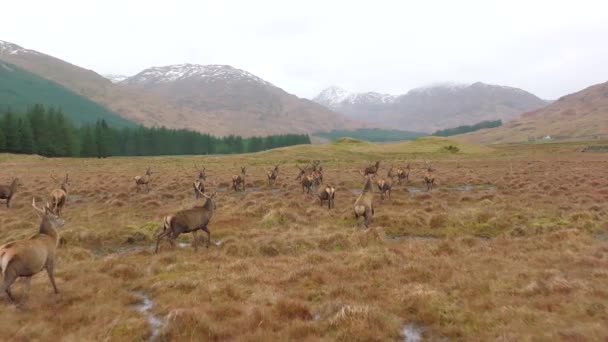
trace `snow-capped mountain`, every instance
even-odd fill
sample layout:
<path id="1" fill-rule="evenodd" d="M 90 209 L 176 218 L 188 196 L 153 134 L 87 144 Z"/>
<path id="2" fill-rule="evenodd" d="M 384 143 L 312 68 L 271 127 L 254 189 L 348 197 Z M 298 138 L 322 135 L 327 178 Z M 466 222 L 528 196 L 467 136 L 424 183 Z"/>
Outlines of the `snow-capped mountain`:
<path id="1" fill-rule="evenodd" d="M 184 110 L 206 114 L 213 119 L 201 120 L 199 124 L 223 130 L 226 134 L 235 133 L 243 135 L 296 132 L 312 132 L 343 127 L 356 127 L 353 123 L 345 117 L 309 100 L 299 98 L 286 92 L 261 78 L 246 71 L 227 65 L 212 65 L 181 64 L 149 68 L 121 82 L 120 85 L 134 89 L 146 91 L 166 100 Z"/>
<path id="2" fill-rule="evenodd" d="M 33 54 L 41 54 L 37 52 L 37 51 L 26 49 L 18 45 L 8 42 L 0 40 L 0 54 L 16 55 Z"/>
<path id="3" fill-rule="evenodd" d="M 346 104 L 385 104 L 394 102 L 397 97 L 387 94 L 383 94 L 375 92 L 356 93 L 350 92 L 338 86 L 331 86 L 322 91 L 322 92 L 312 100 L 331 109 L 337 109 Z"/>
<path id="4" fill-rule="evenodd" d="M 113 83 L 118 83 L 123 81 L 130 77 L 129 76 L 118 74 L 106 74 L 102 76 L 109 80 Z"/>
<path id="5" fill-rule="evenodd" d="M 133 85 L 142 84 L 152 84 L 167 83 L 190 79 L 196 79 L 209 82 L 213 82 L 219 80 L 227 82 L 247 82 L 258 83 L 262 85 L 268 85 L 271 84 L 258 77 L 246 71 L 227 65 L 210 65 L 188 64 L 173 65 L 158 67 L 153 67 L 145 70 L 132 77 L 126 79 L 124 83 Z"/>
<path id="6" fill-rule="evenodd" d="M 438 129 L 453 127 L 466 124 L 473 124 L 481 121 L 501 119 L 506 122 L 523 112 L 537 109 L 544 106 L 547 102 L 521 89 L 478 82 L 471 84 L 444 82 L 413 89 L 402 95 L 390 95 L 373 92 L 361 93 L 352 93 L 339 87 L 333 86 L 326 89 L 313 99 L 317 103 L 355 119 L 386 127 L 415 131 L 433 132 Z"/>

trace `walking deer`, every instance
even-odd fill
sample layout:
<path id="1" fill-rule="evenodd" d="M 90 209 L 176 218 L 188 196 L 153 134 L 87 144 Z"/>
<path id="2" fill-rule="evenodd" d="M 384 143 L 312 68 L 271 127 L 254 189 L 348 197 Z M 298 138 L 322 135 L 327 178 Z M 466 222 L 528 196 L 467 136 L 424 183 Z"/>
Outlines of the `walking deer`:
<path id="1" fill-rule="evenodd" d="M 241 174 L 239 175 L 233 175 L 232 178 L 232 182 L 234 191 L 236 192 L 239 186 L 241 187 L 244 192 L 245 190 L 245 183 L 246 167 L 241 167 Z"/>
<path id="2" fill-rule="evenodd" d="M 5 199 L 6 201 L 6 207 L 10 209 L 10 203 L 17 190 L 17 187 L 21 184 L 19 178 L 14 178 L 10 185 L 0 185 L 0 199 Z"/>
<path id="3" fill-rule="evenodd" d="M 27 298 L 31 285 L 31 277 L 45 269 L 52 285 L 55 293 L 59 292 L 56 285 L 54 277 L 54 263 L 56 251 L 59 241 L 59 235 L 56 230 L 64 225 L 66 222 L 52 211 L 49 202 L 44 208 L 37 208 L 35 198 L 32 198 L 32 206 L 41 217 L 41 221 L 38 233 L 27 239 L 19 240 L 8 243 L 0 247 L 0 265 L 3 276 L 3 282 L 0 289 L 0 293 L 5 292 L 14 304 L 15 300 L 10 290 L 10 288 L 17 278 L 22 277 L 26 279 L 26 284 L 25 298 Z"/>
<path id="4" fill-rule="evenodd" d="M 134 178 L 136 185 L 137 190 L 139 191 L 141 186 L 145 186 L 147 191 L 149 191 L 149 184 L 152 173 L 150 168 L 149 166 L 146 170 L 146 171 L 144 176 L 135 176 Z"/>
<path id="5" fill-rule="evenodd" d="M 69 180 L 69 175 L 66 173 L 64 180 L 61 183 L 60 188 L 52 191 L 50 195 L 51 199 L 51 209 L 56 215 L 61 216 L 61 212 L 64 206 L 67 202 L 68 190 L 68 186 L 70 185 Z M 59 181 L 51 174 L 51 178 L 57 182 Z"/>
<path id="6" fill-rule="evenodd" d="M 365 182 L 363 187 L 362 192 L 357 199 L 354 204 L 354 214 L 356 219 L 359 219 L 359 217 L 363 217 L 365 227 L 368 228 L 374 214 L 373 199 L 372 174 L 365 174 L 361 172 L 365 179 Z"/>

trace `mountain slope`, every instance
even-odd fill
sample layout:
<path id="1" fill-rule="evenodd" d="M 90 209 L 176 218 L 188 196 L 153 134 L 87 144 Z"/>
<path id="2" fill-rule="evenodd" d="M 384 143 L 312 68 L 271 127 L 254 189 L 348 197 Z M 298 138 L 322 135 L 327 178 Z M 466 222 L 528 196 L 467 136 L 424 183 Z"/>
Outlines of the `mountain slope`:
<path id="1" fill-rule="evenodd" d="M 597 136 L 608 137 L 608 82 L 600 84 L 594 85 L 578 92 L 563 97 L 544 108 L 523 114 L 515 120 L 511 121 L 500 127 L 491 129 L 487 129 L 458 136 L 460 138 L 483 143 L 497 143 L 520 142 L 537 139 L 549 136 L 553 139 L 582 138 L 593 138 Z"/>
<path id="2" fill-rule="evenodd" d="M 473 124 L 481 121 L 501 119 L 506 122 L 523 112 L 536 109 L 546 105 L 546 101 L 520 89 L 477 82 L 470 85 L 449 83 L 414 89 L 405 94 L 396 96 L 371 92 L 365 93 L 350 93 L 338 87 L 330 87 L 319 94 L 314 101 L 324 105 L 338 112 L 343 113 L 352 118 L 391 128 L 430 132 L 440 129 L 468 124 Z"/>
<path id="3" fill-rule="evenodd" d="M 33 104 L 41 104 L 61 108 L 65 115 L 78 124 L 94 122 L 99 119 L 103 119 L 111 125 L 118 127 L 134 126 L 134 123 L 123 118 L 92 101 L 73 92 L 54 82 L 45 79 L 19 68 L 14 65 L 0 61 L 0 112 L 9 109 L 17 111 L 25 110 Z"/>
<path id="4" fill-rule="evenodd" d="M 138 74 L 125 80 L 121 84 L 165 98 L 182 110 L 198 111 L 207 113 L 208 125 L 229 126 L 233 132 L 239 132 L 250 135 L 255 134 L 298 132 L 311 132 L 339 128 L 351 128 L 357 126 L 345 117 L 309 100 L 299 98 L 246 71 L 226 65 L 211 65 L 181 64 L 146 69 Z"/>
<path id="5" fill-rule="evenodd" d="M 165 126 L 171 128 L 187 128 L 216 135 L 240 134 L 245 136 L 284 133 L 306 133 L 337 128 L 347 129 L 361 127 L 354 124 L 344 117 L 308 100 L 301 99 L 267 83 L 263 86 L 257 87 L 238 82 L 227 83 L 216 78 L 208 84 L 197 82 L 196 78 L 177 79 L 160 87 L 148 87 L 146 83 L 133 84 L 126 81 L 115 84 L 93 71 L 84 69 L 51 56 L 0 40 L 0 61 L 8 62 L 37 75 L 58 83 L 78 94 L 88 98 L 129 120 L 149 126 Z M 172 85 L 180 91 L 170 91 Z"/>

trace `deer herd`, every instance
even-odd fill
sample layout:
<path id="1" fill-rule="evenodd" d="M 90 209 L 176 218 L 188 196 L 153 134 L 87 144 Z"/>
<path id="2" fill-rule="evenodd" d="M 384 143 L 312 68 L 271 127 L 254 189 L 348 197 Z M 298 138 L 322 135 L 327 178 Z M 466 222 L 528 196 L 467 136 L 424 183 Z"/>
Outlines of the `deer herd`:
<path id="1" fill-rule="evenodd" d="M 30 286 L 31 277 L 45 269 L 55 292 L 58 293 L 53 274 L 55 253 L 59 242 L 59 235 L 56 229 L 62 227 L 65 222 L 61 217 L 68 198 L 70 181 L 67 173 L 61 181 L 51 176 L 59 187 L 51 191 L 49 199 L 43 208 L 36 205 L 36 199 L 32 198 L 32 207 L 41 220 L 38 232 L 30 238 L 11 242 L 0 246 L 0 266 L 3 277 L 1 291 L 5 292 L 11 301 L 15 302 L 9 287 L 20 277 L 25 278 L 26 296 Z M 203 198 L 204 202 L 187 209 L 165 216 L 162 225 L 156 233 L 156 242 L 155 253 L 159 252 L 159 246 L 162 239 L 166 239 L 173 247 L 178 236 L 184 233 L 192 233 L 192 245 L 196 251 L 198 240 L 197 234 L 199 230 L 207 234 L 206 244 L 208 248 L 212 238 L 208 226 L 215 210 L 214 198 L 217 192 L 206 193 L 205 183 L 207 179 L 206 168 L 194 166 L 197 174 L 193 183 L 194 197 L 198 199 Z M 336 189 L 333 185 L 323 184 L 323 167 L 318 159 L 303 167 L 296 165 L 298 171 L 295 180 L 301 184 L 303 193 L 313 195 L 315 191 L 321 206 L 327 204 L 328 209 L 335 208 Z M 368 228 L 374 215 L 374 177 L 378 177 L 381 161 L 376 162 L 358 171 L 363 178 L 363 187 L 353 206 L 354 218 L 363 218 L 363 225 Z M 410 179 L 411 167 L 409 163 L 404 167 L 389 167 L 386 177 L 381 177 L 376 183 L 382 201 L 387 195 L 390 200 L 394 178 L 399 184 Z M 11 201 L 21 183 L 18 177 L 8 185 L 0 185 L 0 199 L 6 200 L 6 207 L 10 208 Z M 246 181 L 246 167 L 242 166 L 239 173 L 231 177 L 234 192 L 245 191 Z M 134 177 L 135 189 L 139 192 L 143 186 L 149 191 L 153 171 L 148 167 L 144 175 Z M 427 191 L 431 191 L 435 183 L 434 168 L 426 162 L 424 169 L 425 173 L 423 178 Z M 279 165 L 274 165 L 273 169 L 266 172 L 269 187 L 275 184 L 279 176 Z"/>

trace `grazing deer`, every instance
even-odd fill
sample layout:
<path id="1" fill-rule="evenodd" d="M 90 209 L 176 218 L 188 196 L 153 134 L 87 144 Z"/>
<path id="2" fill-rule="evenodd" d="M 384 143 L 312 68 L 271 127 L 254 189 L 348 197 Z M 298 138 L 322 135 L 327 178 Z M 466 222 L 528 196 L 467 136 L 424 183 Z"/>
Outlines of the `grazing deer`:
<path id="1" fill-rule="evenodd" d="M 324 189 L 322 189 L 318 192 L 318 196 L 320 201 L 320 205 L 323 206 L 323 201 L 327 201 L 328 205 L 328 209 L 335 208 L 334 200 L 335 198 L 335 189 L 334 187 L 330 185 L 326 185 Z"/>
<path id="2" fill-rule="evenodd" d="M 360 217 L 364 217 L 364 224 L 366 228 L 369 228 L 369 224 L 371 223 L 372 217 L 374 215 L 373 200 L 372 174 L 367 174 L 367 175 L 362 172 L 360 172 L 365 179 L 365 181 L 362 192 L 357 199 L 354 204 L 354 213 L 356 220 Z"/>
<path id="3" fill-rule="evenodd" d="M 155 253 L 158 253 L 160 240 L 167 237 L 171 245 L 175 246 L 175 240 L 181 233 L 192 233 L 193 239 L 192 245 L 196 251 L 198 249 L 197 240 L 197 234 L 198 230 L 202 230 L 206 232 L 208 236 L 207 243 L 207 247 L 209 247 L 210 239 L 210 233 L 208 225 L 212 217 L 215 206 L 213 199 L 217 192 L 212 193 L 214 194 L 208 195 L 203 193 L 202 196 L 206 199 L 204 204 L 188 209 L 179 211 L 173 215 L 169 215 L 164 218 L 164 224 L 161 232 L 157 236 Z"/>
<path id="4" fill-rule="evenodd" d="M 63 208 L 67 201 L 69 181 L 69 177 L 67 172 L 64 179 L 61 183 L 60 188 L 52 191 L 50 195 L 51 199 L 51 209 L 57 216 L 61 216 L 61 212 Z M 52 179 L 57 182 L 59 181 L 55 177 L 51 175 Z"/>
<path id="5" fill-rule="evenodd" d="M 380 161 L 376 161 L 374 165 L 371 165 L 365 168 L 364 173 L 366 176 L 370 174 L 374 174 L 373 175 L 377 174 L 381 162 Z"/>
<path id="6" fill-rule="evenodd" d="M 10 209 L 10 203 L 12 198 L 15 194 L 17 190 L 17 186 L 21 184 L 19 178 L 14 178 L 10 185 L 0 185 L 0 199 L 5 199 L 6 201 L 6 207 Z"/>
<path id="7" fill-rule="evenodd" d="M 403 180 L 409 180 L 410 168 L 410 164 L 408 163 L 405 168 L 398 168 L 397 171 L 396 175 L 398 179 L 400 185 Z"/>
<path id="8" fill-rule="evenodd" d="M 239 186 L 241 186 L 243 191 L 245 191 L 245 183 L 246 167 L 241 167 L 241 174 L 239 175 L 233 175 L 232 178 L 232 182 L 234 191 L 236 192 Z"/>
<path id="9" fill-rule="evenodd" d="M 147 191 L 149 191 L 149 184 L 152 173 L 150 167 L 148 167 L 144 176 L 135 176 L 134 178 L 136 185 L 137 190 L 139 191 L 141 186 L 145 186 Z"/>
<path id="10" fill-rule="evenodd" d="M 26 281 L 26 297 L 31 286 L 31 277 L 45 269 L 52 285 L 55 293 L 59 292 L 55 283 L 54 274 L 54 262 L 56 250 L 59 242 L 59 235 L 56 230 L 64 225 L 65 221 L 53 212 L 48 203 L 44 209 L 37 207 L 35 199 L 32 200 L 33 207 L 41 217 L 41 221 L 38 233 L 29 238 L 8 243 L 0 247 L 0 266 L 2 270 L 3 278 L 3 282 L 1 286 L 0 292 L 5 292 L 14 304 L 15 300 L 10 290 L 11 286 L 18 277 L 24 277 Z"/>
<path id="11" fill-rule="evenodd" d="M 435 181 L 434 173 L 435 169 L 432 168 L 432 165 L 427 163 L 426 166 L 426 172 L 424 176 L 424 180 L 427 187 L 427 191 L 431 191 L 434 185 Z"/>
<path id="12" fill-rule="evenodd" d="M 270 185 L 275 183 L 278 177 L 279 171 L 278 165 L 275 165 L 274 169 L 271 170 L 267 172 L 268 183 L 269 187 Z"/>

